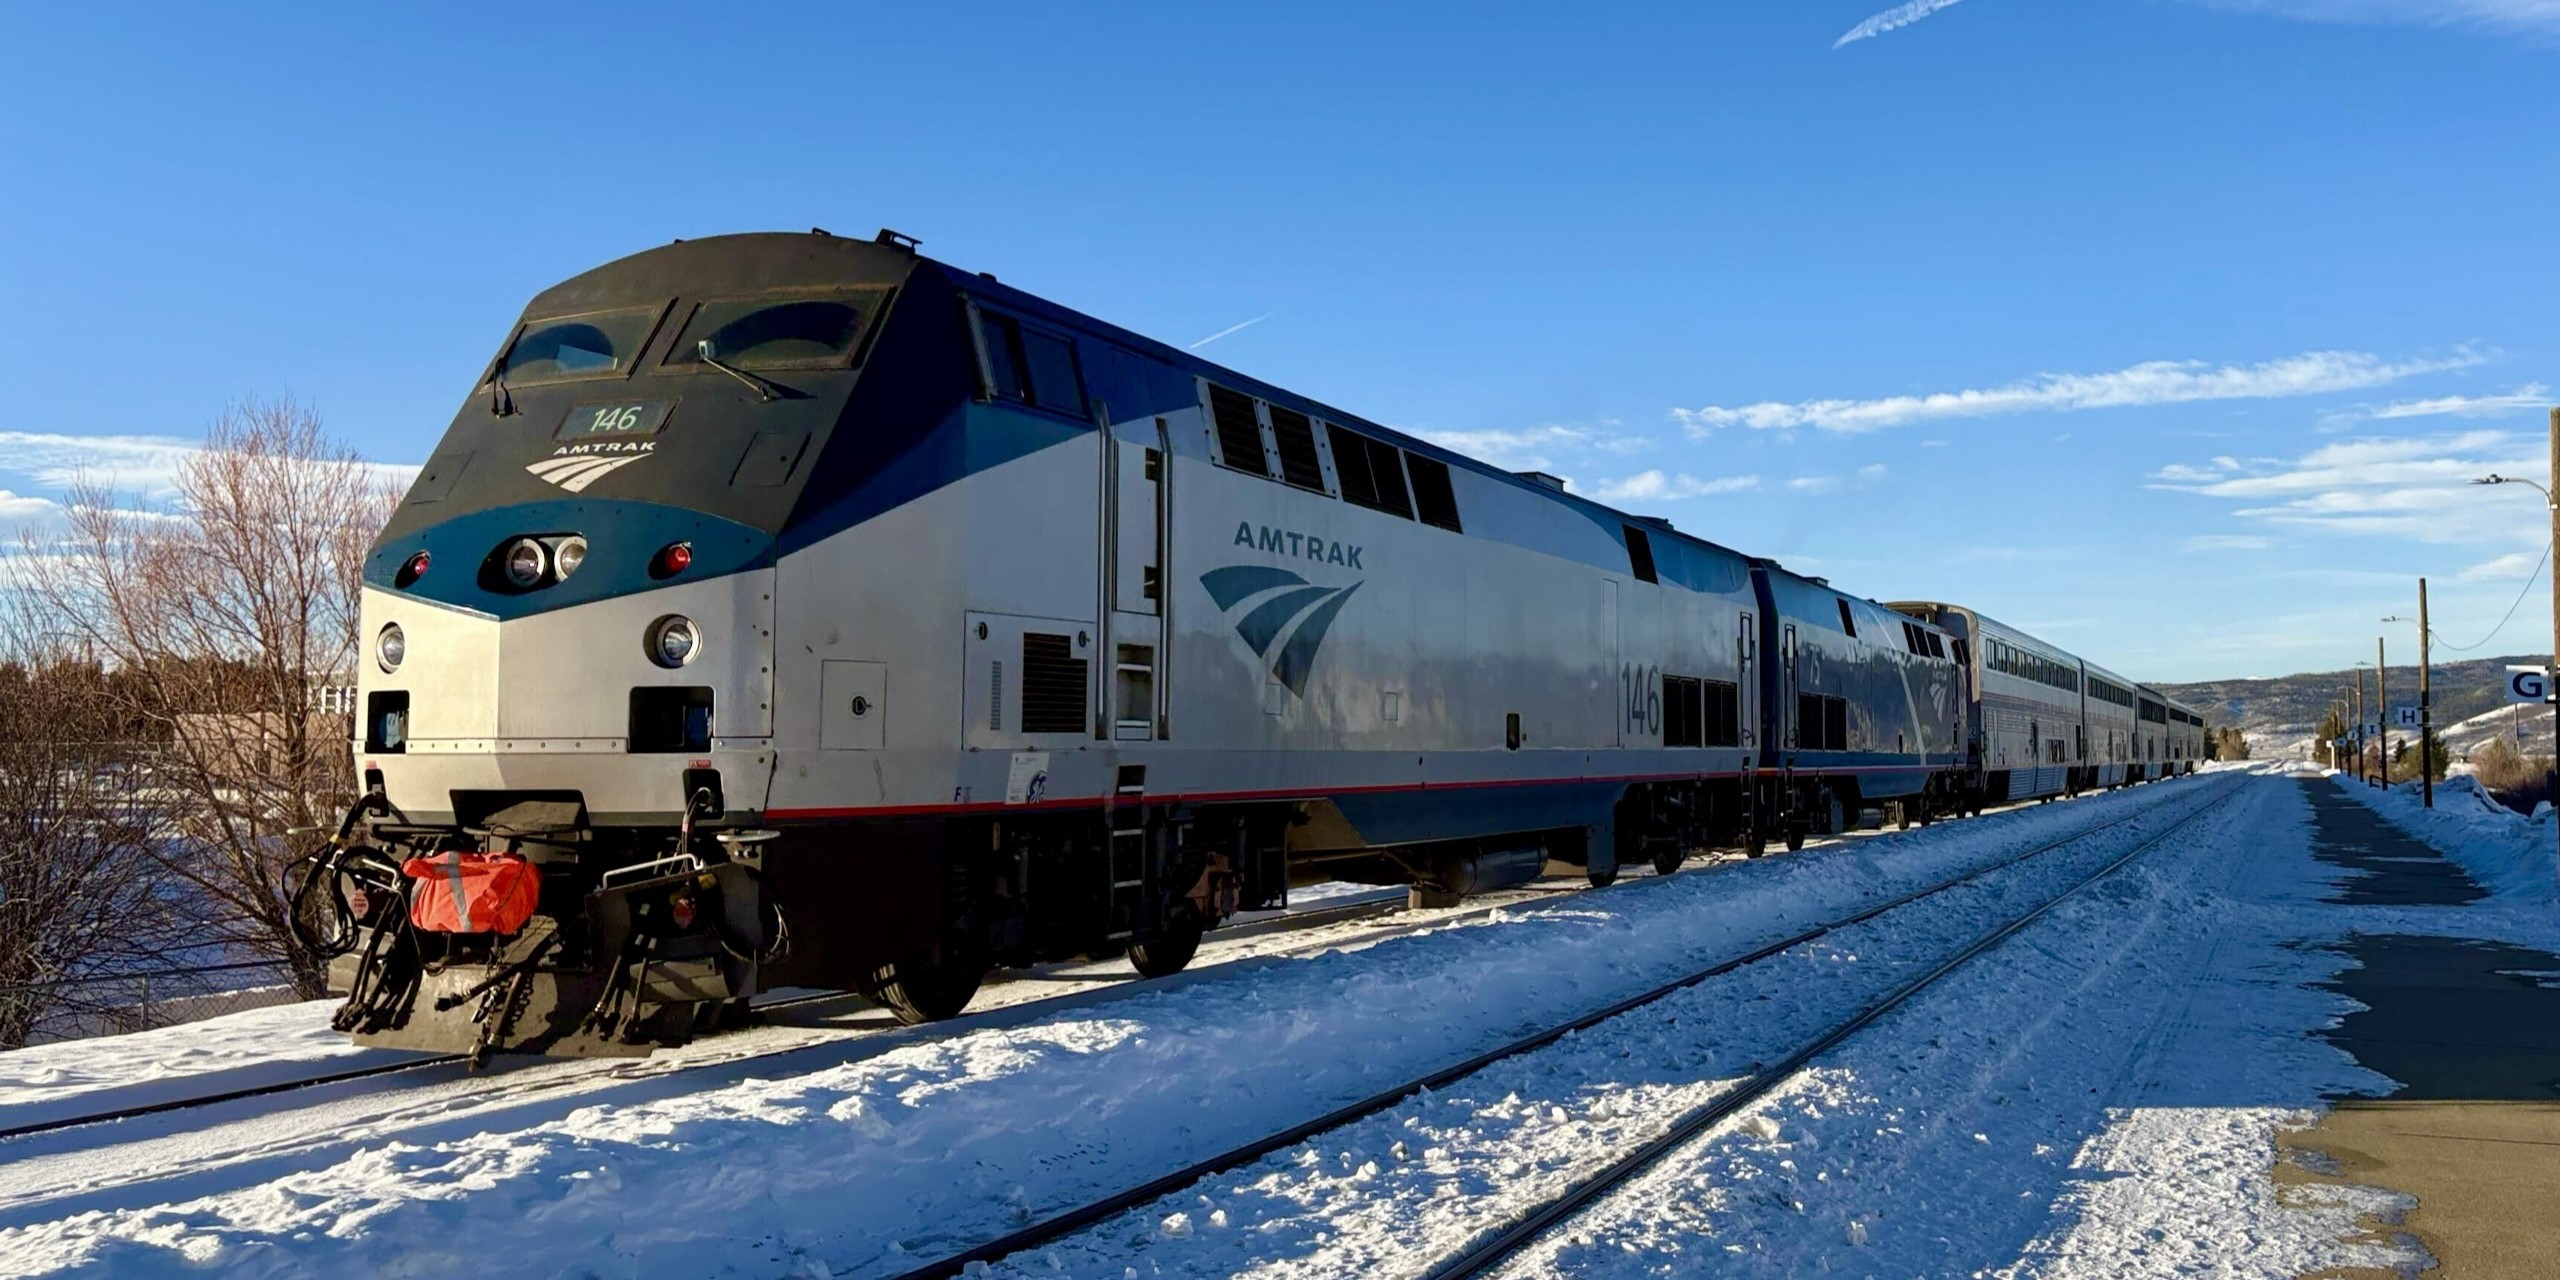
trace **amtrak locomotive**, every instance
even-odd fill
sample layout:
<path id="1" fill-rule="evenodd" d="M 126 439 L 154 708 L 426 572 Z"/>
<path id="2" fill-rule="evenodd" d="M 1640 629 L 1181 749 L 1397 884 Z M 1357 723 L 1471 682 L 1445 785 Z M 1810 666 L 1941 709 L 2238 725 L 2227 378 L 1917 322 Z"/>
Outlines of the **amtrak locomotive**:
<path id="1" fill-rule="evenodd" d="M 371 1043 L 474 1052 L 635 1053 L 732 1021 L 755 992 L 789 986 L 859 990 L 910 1022 L 959 1012 L 990 967 L 1113 953 L 1150 976 L 1182 969 L 1212 924 L 1317 879 L 1406 884 L 1435 899 L 1520 883 L 1558 860 L 1605 884 L 1630 862 L 1669 871 L 1700 846 L 1796 844 L 1880 810 L 1905 822 L 2188 770 L 2202 754 L 2202 722 L 2166 698 L 1957 605 L 1879 603 L 1359 419 L 918 253 L 892 232 L 867 242 L 815 232 L 684 240 L 594 269 L 535 297 L 501 345 L 370 554 L 365 577 L 358 802 L 329 848 L 305 860 L 303 917 L 347 996 L 338 1025 Z"/>

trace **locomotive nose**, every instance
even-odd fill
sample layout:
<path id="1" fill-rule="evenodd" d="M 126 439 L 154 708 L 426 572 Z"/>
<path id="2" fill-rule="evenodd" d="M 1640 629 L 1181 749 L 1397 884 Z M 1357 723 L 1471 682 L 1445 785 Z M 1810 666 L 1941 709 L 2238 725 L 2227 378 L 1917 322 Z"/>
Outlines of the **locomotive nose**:
<path id="1" fill-rule="evenodd" d="M 483 569 L 529 582 L 527 601 L 556 590 L 563 577 L 624 573 L 646 587 L 581 604 L 510 616 L 443 606 L 395 591 L 367 588 L 363 627 L 375 651 L 361 667 L 359 747 L 367 766 L 383 770 L 388 798 L 412 814 L 453 813 L 464 803 L 456 793 L 543 791 L 574 792 L 594 814 L 667 821 L 679 817 L 687 794 L 682 771 L 699 766 L 733 779 L 770 774 L 772 573 L 762 569 L 701 580 L 648 578 L 645 571 L 667 543 L 651 538 L 648 555 L 618 566 L 604 557 L 623 555 L 575 533 L 511 534 L 493 544 Z"/>

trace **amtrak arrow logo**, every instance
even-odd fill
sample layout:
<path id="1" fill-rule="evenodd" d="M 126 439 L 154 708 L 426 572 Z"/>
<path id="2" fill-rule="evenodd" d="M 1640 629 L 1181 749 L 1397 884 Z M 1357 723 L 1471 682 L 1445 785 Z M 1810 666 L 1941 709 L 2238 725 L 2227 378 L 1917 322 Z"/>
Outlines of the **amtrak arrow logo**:
<path id="1" fill-rule="evenodd" d="M 1305 579 L 1288 570 L 1260 565 L 1238 565 L 1214 569 L 1202 575 L 1201 582 L 1223 613 L 1260 598 L 1234 622 L 1237 633 L 1266 664 L 1271 677 L 1300 698 L 1321 644 L 1342 607 L 1361 585 L 1360 581 L 1341 588 L 1310 585 Z"/>
<path id="2" fill-rule="evenodd" d="M 603 476 L 648 456 L 642 452 L 615 456 L 578 455 L 553 457 L 528 465 L 525 469 L 536 477 L 572 493 L 578 493 Z"/>

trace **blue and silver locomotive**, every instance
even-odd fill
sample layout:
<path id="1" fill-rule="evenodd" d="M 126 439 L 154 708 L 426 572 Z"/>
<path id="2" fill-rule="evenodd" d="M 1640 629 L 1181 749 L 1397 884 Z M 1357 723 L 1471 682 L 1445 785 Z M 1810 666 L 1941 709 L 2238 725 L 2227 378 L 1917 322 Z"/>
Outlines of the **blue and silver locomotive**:
<path id="1" fill-rule="evenodd" d="M 507 335 L 369 556 L 364 601 L 358 804 L 321 866 L 339 901 L 341 1026 L 370 1042 L 479 1051 L 642 1052 L 736 1018 L 752 993 L 785 986 L 855 989 L 914 1022 L 957 1013 L 990 967 L 1116 953 L 1150 976 L 1179 970 L 1220 918 L 1285 902 L 1291 883 L 1350 878 L 1446 897 L 1518 883 L 1559 861 L 1604 884 L 1629 862 L 1670 870 L 1697 847 L 1797 842 L 1881 807 L 1921 820 L 2044 787 L 2079 765 L 2077 660 L 1940 607 L 1895 609 L 1401 434 L 920 254 L 885 231 L 877 240 L 765 233 L 678 242 L 599 267 L 540 294 Z"/>

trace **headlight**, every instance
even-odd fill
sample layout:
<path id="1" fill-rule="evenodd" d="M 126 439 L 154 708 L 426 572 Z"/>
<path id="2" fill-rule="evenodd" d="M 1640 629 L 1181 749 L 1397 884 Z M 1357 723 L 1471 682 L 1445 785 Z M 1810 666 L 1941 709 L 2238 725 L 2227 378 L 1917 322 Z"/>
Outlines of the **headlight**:
<path id="1" fill-rule="evenodd" d="M 377 636 L 377 657 L 381 670 L 387 674 L 396 672 L 405 658 L 405 636 L 401 627 L 395 623 L 384 625 Z"/>
<path id="2" fill-rule="evenodd" d="M 552 552 L 552 560 L 558 578 L 564 580 L 576 572 L 587 553 L 588 545 L 585 537 L 573 535 L 559 542 Z"/>
<path id="3" fill-rule="evenodd" d="M 519 538 L 509 545 L 504 555 L 504 571 L 510 583 L 521 589 L 530 589 L 540 584 L 548 566 L 548 556 L 542 544 L 530 538 Z"/>
<path id="4" fill-rule="evenodd" d="M 681 615 L 669 615 L 653 623 L 647 638 L 647 648 L 651 660 L 664 667 L 673 668 L 684 666 L 694 659 L 701 647 L 701 640 L 695 622 Z"/>

